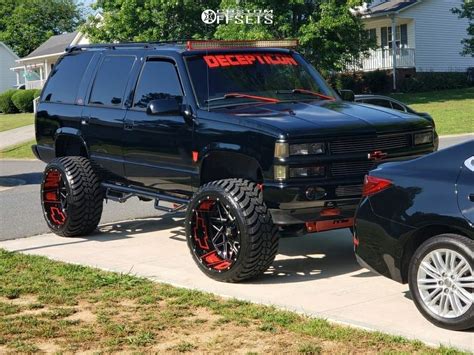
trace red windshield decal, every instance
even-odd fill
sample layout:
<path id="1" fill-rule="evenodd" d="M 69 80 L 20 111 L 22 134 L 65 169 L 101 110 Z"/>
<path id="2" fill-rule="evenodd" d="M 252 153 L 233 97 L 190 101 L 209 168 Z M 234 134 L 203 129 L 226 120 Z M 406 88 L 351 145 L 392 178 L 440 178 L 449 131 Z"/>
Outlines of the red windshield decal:
<path id="1" fill-rule="evenodd" d="M 281 54 L 238 54 L 232 55 L 207 55 L 203 57 L 209 68 L 223 67 L 232 66 L 240 66 L 251 65 L 257 62 L 257 63 L 267 65 L 299 65 L 296 61 L 291 55 Z"/>

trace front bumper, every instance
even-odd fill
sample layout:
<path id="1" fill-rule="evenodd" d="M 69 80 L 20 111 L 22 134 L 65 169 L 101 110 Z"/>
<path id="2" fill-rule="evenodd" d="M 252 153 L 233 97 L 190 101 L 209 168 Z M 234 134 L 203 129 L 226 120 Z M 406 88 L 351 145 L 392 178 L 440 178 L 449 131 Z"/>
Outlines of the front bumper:
<path id="1" fill-rule="evenodd" d="M 295 225 L 306 225 L 309 232 L 316 231 L 315 226 L 311 227 L 310 223 L 330 221 L 334 221 L 332 227 L 326 229 L 346 228 L 350 226 L 360 199 L 360 193 L 362 186 L 361 177 L 351 180 L 321 183 L 316 186 L 325 192 L 313 199 L 308 199 L 306 195 L 307 189 L 315 186 L 315 184 L 305 183 L 282 183 L 268 182 L 264 183 L 264 198 L 269 208 L 274 224 L 282 226 Z M 337 196 L 336 191 L 344 183 L 348 186 L 360 186 L 360 191 L 356 189 L 352 196 L 342 197 Z"/>

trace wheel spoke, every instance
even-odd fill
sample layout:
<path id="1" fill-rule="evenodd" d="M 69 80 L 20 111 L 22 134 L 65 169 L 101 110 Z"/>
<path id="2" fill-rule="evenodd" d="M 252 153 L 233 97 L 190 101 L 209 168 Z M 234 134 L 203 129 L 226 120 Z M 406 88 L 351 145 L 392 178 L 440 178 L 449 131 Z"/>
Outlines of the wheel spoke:
<path id="1" fill-rule="evenodd" d="M 469 276 L 465 277 L 461 277 L 457 279 L 457 283 L 459 287 L 466 288 L 474 288 L 474 276 Z"/>
<path id="2" fill-rule="evenodd" d="M 455 291 L 458 296 L 464 303 L 468 304 L 472 304 L 473 300 L 473 294 L 464 289 L 464 288 L 457 287 L 456 286 Z"/>
<path id="3" fill-rule="evenodd" d="M 439 273 L 441 273 L 446 270 L 445 265 L 443 259 L 442 261 L 442 256 L 440 252 L 438 251 L 434 251 L 432 259 L 434 264 Z"/>
<path id="4" fill-rule="evenodd" d="M 450 296 L 451 305 L 453 310 L 456 315 L 459 315 L 463 313 L 463 307 L 459 299 L 454 291 Z"/>
<path id="5" fill-rule="evenodd" d="M 441 273 L 435 268 L 432 265 L 425 261 L 424 261 L 420 264 L 420 268 L 429 276 L 435 279 L 439 279 L 441 277 Z"/>

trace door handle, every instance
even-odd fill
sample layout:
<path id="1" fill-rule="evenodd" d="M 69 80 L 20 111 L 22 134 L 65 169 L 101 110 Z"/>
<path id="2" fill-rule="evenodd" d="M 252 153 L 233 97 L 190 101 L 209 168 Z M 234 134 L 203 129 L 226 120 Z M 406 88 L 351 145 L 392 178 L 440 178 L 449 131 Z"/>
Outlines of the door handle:
<path id="1" fill-rule="evenodd" d="M 472 202 L 474 202 L 474 193 L 469 195 L 469 200 Z"/>
<path id="2" fill-rule="evenodd" d="M 90 118 L 89 116 L 86 116 L 82 117 L 81 121 L 81 125 L 88 125 L 89 123 Z"/>
<path id="3" fill-rule="evenodd" d="M 124 129 L 127 130 L 133 130 L 134 122 L 131 120 L 124 120 Z"/>

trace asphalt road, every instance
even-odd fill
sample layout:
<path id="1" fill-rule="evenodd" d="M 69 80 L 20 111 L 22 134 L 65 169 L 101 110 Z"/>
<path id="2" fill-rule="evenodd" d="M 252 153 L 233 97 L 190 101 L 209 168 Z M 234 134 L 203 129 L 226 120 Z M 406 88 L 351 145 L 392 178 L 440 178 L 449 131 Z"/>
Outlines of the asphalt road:
<path id="1" fill-rule="evenodd" d="M 39 185 L 45 164 L 39 161 L 4 160 L 0 162 L 0 240 L 12 239 L 42 234 L 49 231 L 44 221 L 40 204 Z M 129 220 L 146 217 L 161 216 L 162 212 L 155 210 L 152 202 L 141 202 L 136 197 L 122 204 L 111 202 L 105 204 L 101 224 L 118 221 Z M 440 141 L 440 149 L 466 141 L 474 138 L 474 135 L 443 137 Z M 8 185 L 17 185 L 18 183 L 22 184 L 12 187 Z"/>

